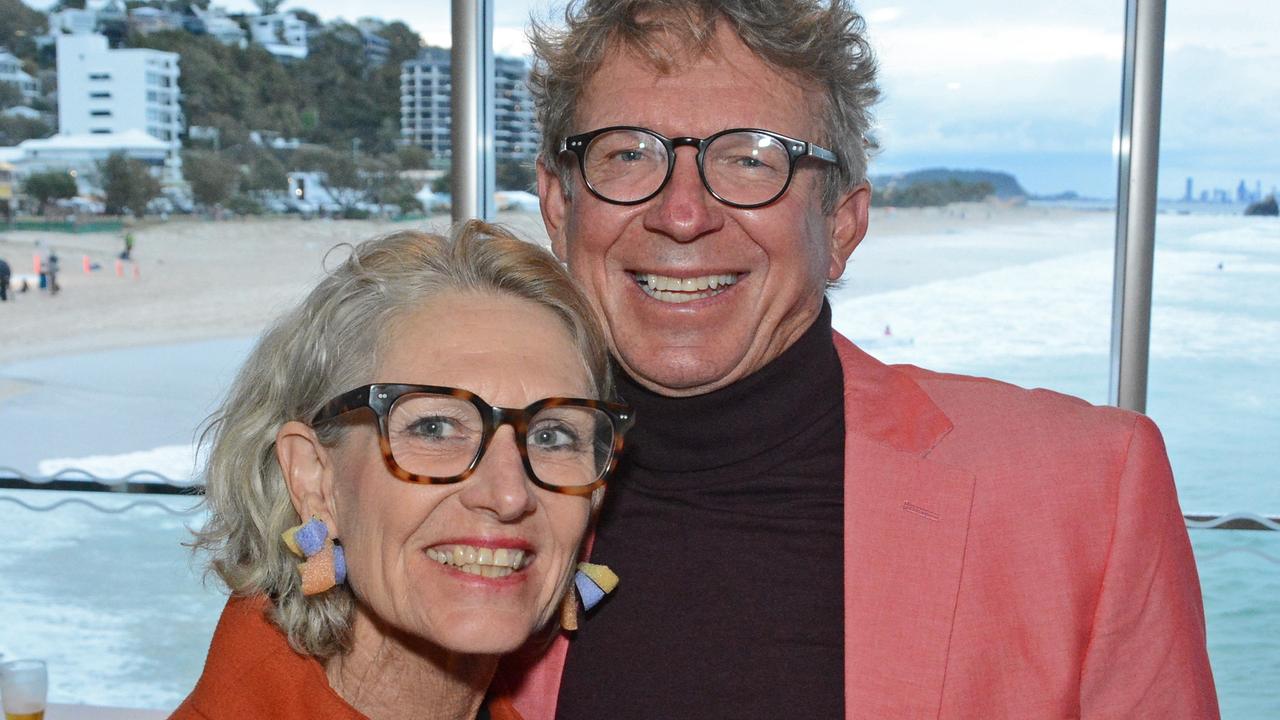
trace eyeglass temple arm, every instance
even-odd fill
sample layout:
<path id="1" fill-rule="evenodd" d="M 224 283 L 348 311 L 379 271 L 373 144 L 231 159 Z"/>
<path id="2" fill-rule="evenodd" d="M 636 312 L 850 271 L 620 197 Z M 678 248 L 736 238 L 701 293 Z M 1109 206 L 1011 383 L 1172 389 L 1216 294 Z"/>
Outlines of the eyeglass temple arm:
<path id="1" fill-rule="evenodd" d="M 833 164 L 839 162 L 834 152 L 822 147 L 815 145 L 811 143 L 807 143 L 807 151 L 805 154 Z"/>
<path id="2" fill-rule="evenodd" d="M 333 399 L 319 410 L 313 418 L 311 424 L 315 424 L 338 417 L 343 414 L 370 406 L 368 401 L 373 390 L 374 386 L 365 386 L 348 392 Z"/>

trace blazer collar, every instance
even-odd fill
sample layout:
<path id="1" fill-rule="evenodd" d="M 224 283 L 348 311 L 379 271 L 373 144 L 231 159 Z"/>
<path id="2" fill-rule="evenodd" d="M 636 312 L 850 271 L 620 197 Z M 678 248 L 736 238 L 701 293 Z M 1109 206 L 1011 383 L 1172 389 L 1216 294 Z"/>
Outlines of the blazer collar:
<path id="1" fill-rule="evenodd" d="M 834 340 L 844 368 L 846 425 L 845 460 L 845 615 L 846 717 L 937 717 L 940 710 L 949 644 L 964 556 L 974 484 L 972 473 L 929 459 L 929 454 L 952 430 L 952 422 L 908 374 L 880 363 L 837 334 Z"/>
<path id="2" fill-rule="evenodd" d="M 875 359 L 838 333 L 832 334 L 844 373 L 845 423 L 847 434 L 860 436 L 868 441 L 880 444 L 897 451 L 924 456 L 952 430 L 952 423 L 919 386 L 904 373 Z"/>

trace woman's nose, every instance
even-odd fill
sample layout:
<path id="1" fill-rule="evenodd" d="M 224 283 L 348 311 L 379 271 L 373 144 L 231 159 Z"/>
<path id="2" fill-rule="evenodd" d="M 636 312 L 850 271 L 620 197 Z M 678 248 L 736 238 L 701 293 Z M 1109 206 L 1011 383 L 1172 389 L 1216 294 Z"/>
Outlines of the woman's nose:
<path id="1" fill-rule="evenodd" d="M 488 514 L 503 522 L 515 522 L 534 510 L 535 505 L 533 485 L 527 474 L 515 440 L 514 429 L 505 424 L 496 431 L 474 473 L 467 479 L 461 497 L 463 504 L 470 509 Z"/>

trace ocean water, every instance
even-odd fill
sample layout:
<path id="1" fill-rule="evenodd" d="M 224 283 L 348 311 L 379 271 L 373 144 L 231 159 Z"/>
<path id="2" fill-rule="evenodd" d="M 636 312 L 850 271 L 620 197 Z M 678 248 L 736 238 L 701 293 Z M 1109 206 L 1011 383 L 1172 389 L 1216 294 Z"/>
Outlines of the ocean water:
<path id="1" fill-rule="evenodd" d="M 197 678 L 224 595 L 182 545 L 203 518 L 190 499 L 27 491 L 0 492 L 0 654 L 49 658 L 52 700 L 167 709 L 179 702 Z M 1100 403 L 1107 399 L 1112 215 L 1101 213 L 1074 221 L 965 228 L 929 235 L 870 237 L 856 253 L 845 283 L 831 295 L 836 327 L 881 358 L 945 371 L 981 374 L 1032 387 L 1047 387 Z M 1280 270 L 1280 222 L 1264 218 L 1161 215 L 1158 224 L 1148 412 L 1164 432 L 1185 511 L 1280 513 Z M 139 348 L 0 365 L 0 385 L 19 383 L 22 391 L 0 398 L 0 465 L 43 476 L 74 467 L 113 477 L 147 467 L 184 480 L 192 475 L 196 429 L 214 406 L 252 342 L 237 338 L 165 347 Z M 1201 575 L 1211 656 L 1225 718 L 1280 718 L 1280 533 L 1192 530 L 1191 535 Z"/>

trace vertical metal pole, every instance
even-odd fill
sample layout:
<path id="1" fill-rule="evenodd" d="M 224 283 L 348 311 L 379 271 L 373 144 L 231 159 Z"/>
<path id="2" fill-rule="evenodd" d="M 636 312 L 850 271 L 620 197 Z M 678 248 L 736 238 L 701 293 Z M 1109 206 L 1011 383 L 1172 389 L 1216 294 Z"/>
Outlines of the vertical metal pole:
<path id="1" fill-rule="evenodd" d="M 1166 0 L 1126 0 L 1126 32 L 1121 111 L 1112 333 L 1109 401 L 1120 407 L 1145 413 L 1147 390 L 1159 139 Z"/>
<path id="2" fill-rule="evenodd" d="M 494 197 L 494 85 L 492 39 L 494 0 L 452 0 L 451 98 L 452 125 L 451 132 L 452 154 L 452 217 L 455 222 L 470 218 L 480 218 L 491 220 L 495 217 Z"/>

